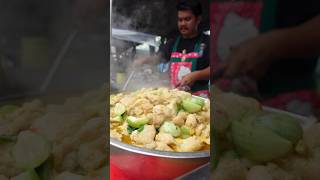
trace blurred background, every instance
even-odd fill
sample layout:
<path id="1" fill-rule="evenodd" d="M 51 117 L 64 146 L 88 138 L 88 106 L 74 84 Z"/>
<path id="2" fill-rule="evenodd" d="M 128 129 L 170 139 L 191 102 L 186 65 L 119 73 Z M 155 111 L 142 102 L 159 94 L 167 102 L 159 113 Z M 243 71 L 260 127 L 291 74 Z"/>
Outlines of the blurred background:
<path id="1" fill-rule="evenodd" d="M 109 2 L 102 0 L 12 0 L 8 1 L 0 1 L 0 152 L 0 179 L 30 178 L 50 180 L 54 178 L 71 179 L 87 178 L 92 179 L 105 179 L 109 176 L 107 167 L 108 163 L 107 132 L 106 113 L 109 71 L 108 67 L 109 61 L 110 21 L 109 16 L 110 10 Z"/>
<path id="2" fill-rule="evenodd" d="M 235 1 L 221 0 L 211 1 L 210 12 L 212 31 L 212 52 L 211 50 L 213 68 L 217 71 L 222 64 L 229 64 L 229 69 L 225 70 L 229 77 L 222 78 L 215 83 L 227 91 L 232 91 L 242 95 L 256 98 L 266 105 L 271 106 L 304 115 L 313 116 L 319 116 L 319 50 L 319 46 L 316 45 L 319 40 L 316 31 L 319 22 L 320 6 L 319 1 L 312 0 L 287 2 L 275 0 L 239 0 Z"/>
<path id="3" fill-rule="evenodd" d="M 211 111 L 212 122 L 211 137 L 214 137 L 211 149 L 212 154 L 211 161 L 213 166 L 211 179 L 244 179 L 251 180 L 264 178 L 271 179 L 297 179 L 314 180 L 319 179 L 319 146 L 320 128 L 319 124 L 320 114 L 319 68 L 320 58 L 320 2 L 316 0 L 296 1 L 266 0 L 212 0 L 210 4 L 211 42 L 211 75 L 213 84 L 212 89 L 214 95 L 214 107 Z M 290 147 L 286 148 L 275 142 L 279 140 L 288 140 L 282 133 L 289 133 L 298 137 L 293 141 L 289 139 Z"/>
<path id="4" fill-rule="evenodd" d="M 106 47 L 109 37 L 106 32 L 109 26 L 106 14 L 106 2 L 97 0 L 93 2 L 82 0 L 53 1 L 49 0 L 44 1 L 40 0 L 16 1 L 0 1 L 1 14 L 0 39 L 1 47 L 0 58 L 1 56 L 0 81 L 0 97 L 22 96 L 29 94 L 48 93 L 74 93 L 74 90 L 81 92 L 93 87 L 97 87 L 106 82 L 107 76 L 107 65 L 108 61 L 107 56 L 109 49 Z"/>

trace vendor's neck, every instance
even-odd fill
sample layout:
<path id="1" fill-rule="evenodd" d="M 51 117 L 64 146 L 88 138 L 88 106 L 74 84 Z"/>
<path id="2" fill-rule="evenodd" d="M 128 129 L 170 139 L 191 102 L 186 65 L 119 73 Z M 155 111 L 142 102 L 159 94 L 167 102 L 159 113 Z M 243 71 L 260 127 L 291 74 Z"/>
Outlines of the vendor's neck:
<path id="1" fill-rule="evenodd" d="M 198 36 L 198 31 L 195 31 L 195 32 L 191 34 L 190 34 L 185 35 L 187 34 L 181 36 L 185 39 L 189 39 L 194 38 Z"/>

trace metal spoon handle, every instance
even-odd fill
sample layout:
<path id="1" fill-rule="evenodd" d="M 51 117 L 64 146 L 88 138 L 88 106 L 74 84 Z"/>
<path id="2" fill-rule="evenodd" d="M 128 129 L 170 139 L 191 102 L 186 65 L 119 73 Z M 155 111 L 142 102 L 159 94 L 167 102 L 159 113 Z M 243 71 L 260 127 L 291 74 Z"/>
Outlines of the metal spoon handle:
<path id="1" fill-rule="evenodd" d="M 135 72 L 136 71 L 132 71 L 129 76 L 122 89 L 122 91 L 125 91 L 127 87 Z"/>

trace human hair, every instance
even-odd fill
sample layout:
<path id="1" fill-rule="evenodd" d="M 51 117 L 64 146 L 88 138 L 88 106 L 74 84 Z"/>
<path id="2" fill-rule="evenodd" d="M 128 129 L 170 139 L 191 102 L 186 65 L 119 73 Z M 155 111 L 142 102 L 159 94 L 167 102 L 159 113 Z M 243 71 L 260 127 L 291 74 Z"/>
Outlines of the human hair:
<path id="1" fill-rule="evenodd" d="M 202 13 L 202 6 L 200 2 L 198 1 L 200 0 L 178 0 L 178 2 L 176 6 L 176 10 L 178 11 L 191 10 L 194 15 L 197 16 L 201 15 Z"/>

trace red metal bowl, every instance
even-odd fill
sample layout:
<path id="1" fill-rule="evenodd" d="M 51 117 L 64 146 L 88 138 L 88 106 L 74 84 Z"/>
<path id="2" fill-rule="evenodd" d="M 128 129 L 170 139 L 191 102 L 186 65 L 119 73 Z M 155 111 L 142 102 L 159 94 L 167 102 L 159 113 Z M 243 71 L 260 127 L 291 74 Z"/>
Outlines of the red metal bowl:
<path id="1" fill-rule="evenodd" d="M 152 150 L 138 147 L 123 143 L 110 137 L 110 162 L 123 173 L 122 176 L 129 177 L 133 180 L 144 179 L 153 179 L 170 180 L 180 176 L 210 161 L 210 151 L 196 152 L 171 152 Z"/>

